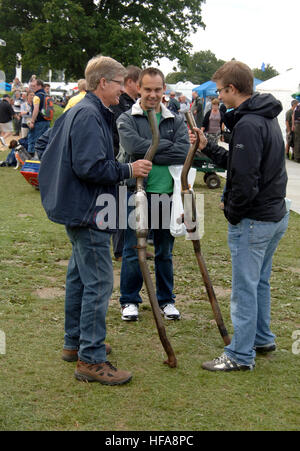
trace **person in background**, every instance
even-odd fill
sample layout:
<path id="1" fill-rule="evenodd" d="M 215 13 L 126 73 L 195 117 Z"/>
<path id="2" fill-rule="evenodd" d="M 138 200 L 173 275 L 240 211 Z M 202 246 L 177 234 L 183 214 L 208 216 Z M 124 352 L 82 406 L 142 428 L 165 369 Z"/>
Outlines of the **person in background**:
<path id="1" fill-rule="evenodd" d="M 10 151 L 5 161 L 0 161 L 0 167 L 9 167 L 14 166 L 14 168 L 17 164 L 17 161 L 15 156 L 15 152 L 18 145 L 18 142 L 15 140 L 11 140 L 9 146 Z"/>
<path id="2" fill-rule="evenodd" d="M 37 140 L 50 126 L 50 121 L 43 118 L 41 111 L 43 108 L 46 94 L 44 88 L 44 84 L 42 80 L 38 79 L 34 79 L 30 84 L 35 94 L 33 100 L 33 107 L 31 120 L 29 124 L 28 143 L 28 152 L 32 155 L 34 155 L 34 147 Z"/>
<path id="3" fill-rule="evenodd" d="M 13 131 L 13 123 L 12 121 L 15 115 L 15 113 L 11 103 L 11 100 L 13 103 L 13 98 L 12 100 L 8 94 L 4 95 L 0 104 L 0 140 L 2 145 L 6 147 L 7 147 L 5 140 Z"/>
<path id="4" fill-rule="evenodd" d="M 51 95 L 50 90 L 51 92 L 51 87 L 49 83 L 44 83 L 44 90 L 46 94 L 46 95 L 50 96 Z"/>
<path id="5" fill-rule="evenodd" d="M 176 98 L 176 93 L 173 91 L 171 91 L 169 95 L 169 99 L 168 108 L 172 113 L 178 114 L 180 110 L 180 103 Z"/>
<path id="6" fill-rule="evenodd" d="M 298 163 L 300 163 L 300 103 L 298 103 L 295 108 L 293 113 L 292 120 L 292 130 L 294 133 L 294 153 L 293 151 L 294 157 L 294 161 Z"/>
<path id="7" fill-rule="evenodd" d="M 21 93 L 18 89 L 14 92 L 13 99 L 13 107 L 15 114 L 13 120 L 14 136 L 19 136 L 21 131 L 21 114 L 20 116 L 21 110 L 21 106 L 23 102 L 22 95 L 21 97 Z"/>
<path id="8" fill-rule="evenodd" d="M 64 112 L 68 111 L 71 108 L 75 105 L 81 100 L 85 97 L 86 93 L 86 80 L 84 79 L 79 79 L 77 83 L 78 83 L 78 93 L 70 98 L 65 108 L 64 107 Z"/>
<path id="9" fill-rule="evenodd" d="M 224 128 L 224 116 L 221 112 L 219 108 L 219 103 L 220 103 L 218 99 L 213 99 L 211 103 L 211 108 L 204 117 L 203 122 L 201 129 L 203 131 L 209 142 L 216 144 L 218 144 L 219 139 Z"/>
<path id="10" fill-rule="evenodd" d="M 34 90 L 33 87 L 33 85 L 32 85 L 35 81 L 37 78 L 37 77 L 34 73 L 30 78 L 28 82 L 28 86 L 29 90 Z"/>
<path id="11" fill-rule="evenodd" d="M 20 111 L 21 119 L 21 136 L 22 138 L 26 138 L 28 134 L 29 130 L 29 126 L 27 125 L 31 122 L 33 104 L 34 92 L 32 91 L 28 91 L 25 96 L 25 100 L 21 105 L 21 113 Z"/>
<path id="12" fill-rule="evenodd" d="M 286 113 L 285 119 L 286 121 L 286 149 L 285 147 L 286 154 L 286 158 L 289 159 L 290 155 L 289 156 L 290 148 L 294 148 L 294 133 L 292 129 L 293 127 L 292 121 L 293 117 L 293 113 L 295 109 L 298 104 L 298 100 L 294 99 L 291 103 L 291 107 Z M 294 159 L 294 150 L 291 158 Z"/>
<path id="13" fill-rule="evenodd" d="M 191 111 L 194 116 L 195 121 L 198 128 L 200 128 L 202 127 L 203 117 L 203 102 L 199 96 L 198 92 L 197 91 L 193 91 L 192 94 L 193 101 L 191 109 Z"/>
<path id="14" fill-rule="evenodd" d="M 12 87 L 12 92 L 15 93 L 15 91 L 22 91 L 23 89 L 23 84 L 21 82 L 18 77 L 14 77 L 16 78 L 13 80 Z"/>
<path id="15" fill-rule="evenodd" d="M 180 103 L 180 108 L 179 113 L 181 114 L 185 121 L 186 121 L 185 114 L 186 113 L 190 111 L 190 106 L 186 99 L 186 96 L 182 95 L 180 95 L 178 99 Z"/>

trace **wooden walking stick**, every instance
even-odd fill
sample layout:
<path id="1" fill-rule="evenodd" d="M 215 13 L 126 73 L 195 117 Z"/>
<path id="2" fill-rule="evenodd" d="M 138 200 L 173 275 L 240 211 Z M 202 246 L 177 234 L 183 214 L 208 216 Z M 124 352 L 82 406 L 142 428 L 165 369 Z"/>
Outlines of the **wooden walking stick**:
<path id="1" fill-rule="evenodd" d="M 195 234 L 194 239 L 192 238 L 197 228 L 197 216 L 194 192 L 189 188 L 188 179 L 188 173 L 192 165 L 195 154 L 199 144 L 199 135 L 196 133 L 197 138 L 195 143 L 191 146 L 184 164 L 181 176 L 181 181 L 182 189 L 181 194 L 184 207 L 184 221 L 186 225 L 188 234 L 190 234 L 194 249 L 195 254 L 211 305 L 217 326 L 225 344 L 226 345 L 230 344 L 230 338 L 224 324 L 220 309 L 208 272 L 205 261 L 202 255 L 201 250 L 200 238 Z M 196 126 L 194 118 L 190 112 L 185 113 L 187 121 L 191 131 L 193 131 Z M 191 195 L 191 202 L 184 202 L 190 197 Z"/>
<path id="2" fill-rule="evenodd" d="M 147 198 L 143 184 L 143 177 L 138 177 L 136 183 L 136 194 L 135 198 L 136 214 L 136 228 L 137 242 L 138 258 L 141 270 L 146 287 L 150 302 L 156 325 L 161 342 L 167 354 L 168 359 L 164 363 L 168 364 L 172 368 L 177 366 L 177 359 L 170 343 L 167 337 L 156 295 L 146 258 L 146 254 L 148 230 L 148 213 Z M 155 111 L 156 110 L 152 109 L 147 111 L 148 118 L 152 134 L 152 142 L 143 159 L 145 159 L 152 161 L 157 149 L 159 142 L 159 133 Z"/>

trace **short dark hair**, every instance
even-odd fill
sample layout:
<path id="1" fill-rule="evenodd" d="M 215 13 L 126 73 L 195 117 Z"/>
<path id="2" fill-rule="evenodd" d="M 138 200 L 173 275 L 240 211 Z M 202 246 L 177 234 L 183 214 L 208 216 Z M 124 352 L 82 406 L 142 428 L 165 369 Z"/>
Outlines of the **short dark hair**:
<path id="1" fill-rule="evenodd" d="M 142 80 L 145 75 L 148 75 L 152 77 L 157 76 L 157 75 L 161 77 L 163 82 L 163 85 L 165 85 L 165 78 L 163 73 L 157 68 L 150 67 L 141 71 L 138 81 L 140 87 L 142 84 Z"/>
<path id="2" fill-rule="evenodd" d="M 44 87 L 44 82 L 40 79 L 36 79 L 36 83 L 37 85 L 42 86 L 43 89 Z"/>
<path id="3" fill-rule="evenodd" d="M 139 76 L 142 71 L 140 68 L 136 66 L 131 65 L 126 68 L 127 72 L 127 74 L 124 79 L 124 83 L 130 79 L 131 80 L 135 82 L 137 82 L 139 78 Z"/>
<path id="4" fill-rule="evenodd" d="M 11 140 L 9 144 L 9 148 L 12 149 L 17 147 L 18 146 L 18 142 L 15 140 Z"/>
<path id="5" fill-rule="evenodd" d="M 253 73 L 249 66 L 239 61 L 232 60 L 232 61 L 227 62 L 216 71 L 212 77 L 212 81 L 222 81 L 225 87 L 231 84 L 242 94 L 247 95 L 253 95 L 253 88 L 254 78 Z"/>

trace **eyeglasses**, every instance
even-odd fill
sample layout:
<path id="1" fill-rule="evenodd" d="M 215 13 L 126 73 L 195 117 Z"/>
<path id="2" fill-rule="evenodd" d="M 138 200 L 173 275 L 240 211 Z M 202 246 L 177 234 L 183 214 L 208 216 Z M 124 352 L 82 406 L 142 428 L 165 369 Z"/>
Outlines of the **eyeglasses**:
<path id="1" fill-rule="evenodd" d="M 117 83 L 122 87 L 123 85 L 124 87 L 124 81 L 117 80 L 113 79 L 112 79 L 108 81 L 111 81 Z"/>
<path id="2" fill-rule="evenodd" d="M 217 96 L 218 95 L 225 89 L 229 88 L 231 86 L 226 86 L 222 88 L 221 88 L 217 90 L 216 91 Z"/>

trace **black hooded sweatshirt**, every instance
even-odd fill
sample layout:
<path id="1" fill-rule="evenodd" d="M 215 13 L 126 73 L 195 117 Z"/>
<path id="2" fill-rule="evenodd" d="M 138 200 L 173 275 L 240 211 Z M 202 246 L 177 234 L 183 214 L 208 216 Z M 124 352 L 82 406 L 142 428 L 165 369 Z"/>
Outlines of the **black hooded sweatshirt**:
<path id="1" fill-rule="evenodd" d="M 224 194 L 224 212 L 225 216 L 231 224 L 236 225 L 244 218 L 248 218 L 261 221 L 270 221 L 277 222 L 281 220 L 286 212 L 285 200 L 287 179 L 285 164 L 285 154 L 283 137 L 278 122 L 277 117 L 282 110 L 282 104 L 270 94 L 260 94 L 256 93 L 227 115 L 226 126 L 232 130 L 232 135 L 229 147 L 229 152 L 220 146 L 209 144 L 203 151 L 213 162 L 227 170 L 226 190 Z"/>

